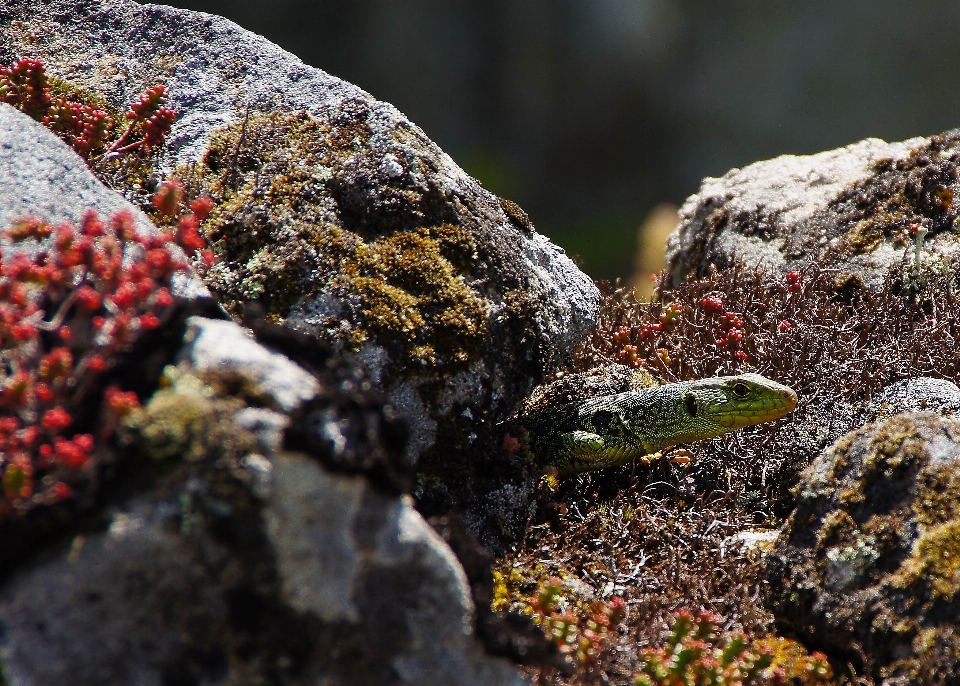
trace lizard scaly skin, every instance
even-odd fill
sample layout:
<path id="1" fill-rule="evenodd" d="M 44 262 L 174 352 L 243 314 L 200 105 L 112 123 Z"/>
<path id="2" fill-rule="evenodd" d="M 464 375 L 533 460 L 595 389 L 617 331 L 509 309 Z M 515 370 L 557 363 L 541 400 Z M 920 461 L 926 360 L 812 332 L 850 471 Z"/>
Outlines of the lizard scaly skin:
<path id="1" fill-rule="evenodd" d="M 555 466 L 562 477 L 624 464 L 635 458 L 641 458 L 677 444 L 715 437 L 740 428 L 780 418 L 797 407 L 797 395 L 792 389 L 757 374 L 747 374 L 680 382 L 625 392 L 546 408 L 518 418 L 512 424 L 522 426 L 529 433 L 530 447 L 541 466 Z"/>

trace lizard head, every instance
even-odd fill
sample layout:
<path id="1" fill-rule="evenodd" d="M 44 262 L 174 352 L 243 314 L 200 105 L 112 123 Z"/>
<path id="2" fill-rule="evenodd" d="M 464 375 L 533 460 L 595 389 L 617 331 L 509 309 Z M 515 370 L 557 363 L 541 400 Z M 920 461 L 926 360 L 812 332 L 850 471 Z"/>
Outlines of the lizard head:
<path id="1" fill-rule="evenodd" d="M 798 400 L 796 392 L 788 387 L 770 380 L 758 374 L 749 373 L 741 375 L 711 378 L 690 382 L 682 397 L 683 410 L 699 425 L 716 425 L 712 428 L 717 435 L 748 426 L 780 418 L 794 409 Z"/>

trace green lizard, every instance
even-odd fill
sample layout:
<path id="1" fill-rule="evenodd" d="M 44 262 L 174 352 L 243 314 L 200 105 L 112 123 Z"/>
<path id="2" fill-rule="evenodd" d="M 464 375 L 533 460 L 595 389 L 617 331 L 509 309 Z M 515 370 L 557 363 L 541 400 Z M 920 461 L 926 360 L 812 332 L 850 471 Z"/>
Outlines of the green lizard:
<path id="1" fill-rule="evenodd" d="M 546 408 L 518 418 L 510 424 L 522 427 L 528 432 L 531 449 L 541 466 L 555 466 L 562 477 L 624 464 L 633 459 L 652 455 L 676 444 L 715 437 L 740 428 L 780 418 L 796 408 L 797 396 L 792 389 L 757 374 L 747 374 L 681 382 L 624 392 Z"/>

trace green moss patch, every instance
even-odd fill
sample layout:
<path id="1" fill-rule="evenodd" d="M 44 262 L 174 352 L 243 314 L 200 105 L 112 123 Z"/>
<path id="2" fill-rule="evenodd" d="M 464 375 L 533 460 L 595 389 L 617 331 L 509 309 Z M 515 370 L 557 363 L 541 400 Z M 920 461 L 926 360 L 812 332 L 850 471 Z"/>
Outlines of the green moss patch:
<path id="1" fill-rule="evenodd" d="M 912 555 L 902 566 L 897 575 L 896 585 L 903 588 L 919 583 L 924 583 L 929 587 L 934 598 L 952 603 L 960 589 L 960 520 L 954 520 L 925 531 L 916 542 Z"/>
<path id="2" fill-rule="evenodd" d="M 422 364 L 465 363 L 480 344 L 486 331 L 486 303 L 466 285 L 463 277 L 474 246 L 469 234 L 451 225 L 395 233 L 390 236 L 368 242 L 339 229 L 332 229 L 320 238 L 318 248 L 327 255 L 336 256 L 343 269 L 332 278 L 332 291 L 348 302 L 356 300 L 352 313 L 360 325 L 352 334 L 354 344 L 362 342 L 371 334 L 382 344 L 402 349 L 407 362 Z"/>
<path id="3" fill-rule="evenodd" d="M 918 522 L 925 526 L 929 527 L 955 520 L 960 520 L 960 465 L 953 464 L 945 466 L 938 470 L 927 470 L 919 476 L 919 488 L 914 506 Z"/>

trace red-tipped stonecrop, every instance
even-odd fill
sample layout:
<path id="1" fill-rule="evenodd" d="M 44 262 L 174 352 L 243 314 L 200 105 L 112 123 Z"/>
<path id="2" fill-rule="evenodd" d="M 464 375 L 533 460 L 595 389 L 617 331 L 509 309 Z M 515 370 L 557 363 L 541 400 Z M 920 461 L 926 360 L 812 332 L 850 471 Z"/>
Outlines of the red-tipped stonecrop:
<path id="1" fill-rule="evenodd" d="M 12 105 L 45 125 L 87 159 L 104 148 L 115 133 L 115 120 L 102 108 L 51 95 L 51 86 L 42 61 L 23 57 L 10 67 L 0 68 L 0 101 Z M 165 86 L 157 86 L 147 90 L 131 105 L 125 116 L 129 123 L 118 139 L 106 151 L 110 153 L 121 154 L 141 148 L 150 151 L 162 145 L 176 118 L 174 111 L 166 105 L 168 94 Z"/>
<path id="2" fill-rule="evenodd" d="M 636 686 L 785 686 L 788 678 L 783 669 L 773 664 L 774 656 L 766 646 L 757 648 L 744 633 L 722 631 L 720 618 L 713 613 L 681 611 L 674 616 L 673 625 L 664 645 L 641 651 L 641 671 L 635 682 Z M 801 678 L 804 684 L 826 684 L 833 676 L 825 656 L 821 653 L 814 653 L 805 659 Z"/>
<path id="3" fill-rule="evenodd" d="M 589 612 L 560 612 L 560 602 L 562 591 L 562 580 L 552 577 L 541 584 L 530 606 L 533 619 L 559 648 L 572 659 L 577 668 L 594 669 L 601 654 L 608 646 L 610 634 L 624 619 L 626 612 L 626 602 L 616 595 L 607 602 L 597 601 L 590 605 Z"/>
<path id="4" fill-rule="evenodd" d="M 110 146 L 107 153 L 120 154 L 142 147 L 147 150 L 161 146 L 176 119 L 174 111 L 165 105 L 169 96 L 165 86 L 156 86 L 145 91 L 136 102 L 132 104 L 125 116 L 129 123 L 127 128 L 118 140 Z M 142 132 L 142 138 L 128 143 L 133 134 L 138 131 Z"/>
<path id="5" fill-rule="evenodd" d="M 111 369 L 141 334 L 159 327 L 174 301 L 170 288 L 172 278 L 188 268 L 178 244 L 190 254 L 203 247 L 194 232 L 197 220 L 192 214 L 182 218 L 177 233 L 142 234 L 137 230 L 132 215 L 121 211 L 104 224 L 91 210 L 83 218 L 78 228 L 67 222 L 54 226 L 38 219 L 25 219 L 0 232 L 1 240 L 15 244 L 18 249 L 0 255 L 0 509 L 0 520 L 70 497 L 76 485 L 86 482 L 96 465 L 96 440 L 108 437 L 119 419 L 140 406 L 137 394 L 112 386 L 102 390 L 97 378 Z"/>
<path id="6" fill-rule="evenodd" d="M 800 273 L 796 271 L 789 271 L 786 275 L 787 286 L 788 292 L 792 293 L 799 292 L 802 288 L 802 277 Z"/>
<path id="7" fill-rule="evenodd" d="M 24 58 L 9 67 L 0 67 L 0 101 L 14 106 L 35 119 L 42 119 L 46 114 L 52 102 L 49 84 L 44 71 L 43 63 L 39 60 Z"/>
<path id="8" fill-rule="evenodd" d="M 665 305 L 660 313 L 657 321 L 641 323 L 638 327 L 622 326 L 617 328 L 613 335 L 614 341 L 621 346 L 620 355 L 621 362 L 636 367 L 648 366 L 648 362 L 651 358 L 645 358 L 641 355 L 639 341 L 655 342 L 662 333 L 669 330 L 678 322 L 682 315 L 683 309 L 679 303 L 670 303 Z M 662 348 L 656 348 L 656 356 L 667 365 L 670 359 L 667 349 Z"/>

